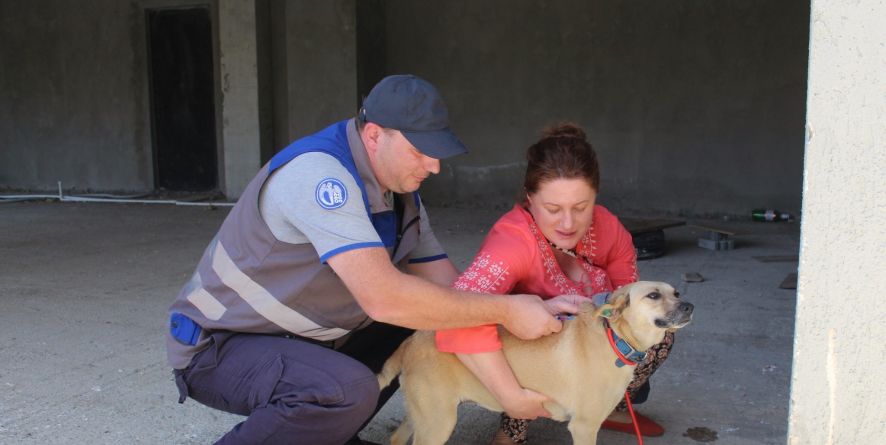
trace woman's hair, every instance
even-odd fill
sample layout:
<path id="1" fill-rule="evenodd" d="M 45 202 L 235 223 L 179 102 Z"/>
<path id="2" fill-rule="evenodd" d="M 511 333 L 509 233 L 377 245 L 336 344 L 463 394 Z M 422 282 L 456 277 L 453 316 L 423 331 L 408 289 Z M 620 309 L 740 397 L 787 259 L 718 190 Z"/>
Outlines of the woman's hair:
<path id="1" fill-rule="evenodd" d="M 596 193 L 599 189 L 599 167 L 596 153 L 587 139 L 585 132 L 575 124 L 566 122 L 544 129 L 542 138 L 527 149 L 527 166 L 524 182 L 524 191 L 530 194 L 535 193 L 543 182 L 560 178 L 568 179 L 579 178 L 585 179 Z"/>

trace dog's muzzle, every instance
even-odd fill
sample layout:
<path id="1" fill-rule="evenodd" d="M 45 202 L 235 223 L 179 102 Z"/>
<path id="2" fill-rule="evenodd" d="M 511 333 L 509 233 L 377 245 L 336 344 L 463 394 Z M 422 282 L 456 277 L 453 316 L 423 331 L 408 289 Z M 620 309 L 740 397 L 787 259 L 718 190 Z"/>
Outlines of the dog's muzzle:
<path id="1" fill-rule="evenodd" d="M 680 302 L 675 310 L 668 313 L 666 318 L 662 319 L 657 319 L 655 322 L 656 326 L 660 328 L 680 328 L 688 324 L 691 320 L 694 307 L 691 303 L 685 302 Z"/>

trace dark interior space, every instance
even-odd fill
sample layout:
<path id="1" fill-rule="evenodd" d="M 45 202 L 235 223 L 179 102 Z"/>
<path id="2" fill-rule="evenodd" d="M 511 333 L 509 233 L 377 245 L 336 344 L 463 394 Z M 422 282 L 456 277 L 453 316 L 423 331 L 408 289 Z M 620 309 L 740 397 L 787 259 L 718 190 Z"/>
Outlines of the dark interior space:
<path id="1" fill-rule="evenodd" d="M 149 10 L 147 14 L 150 51 L 151 107 L 156 188 L 177 191 L 202 191 L 215 189 L 218 185 L 211 24 L 208 9 L 202 8 Z"/>

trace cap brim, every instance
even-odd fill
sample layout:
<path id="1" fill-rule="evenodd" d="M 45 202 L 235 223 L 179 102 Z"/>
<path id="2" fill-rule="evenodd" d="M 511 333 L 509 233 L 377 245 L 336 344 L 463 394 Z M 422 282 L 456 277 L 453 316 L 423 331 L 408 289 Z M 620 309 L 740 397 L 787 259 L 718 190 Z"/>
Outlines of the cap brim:
<path id="1" fill-rule="evenodd" d="M 401 131 L 405 138 L 423 154 L 436 159 L 444 159 L 461 154 L 467 153 L 467 149 L 463 143 L 458 139 L 452 131 L 447 128 L 442 130 L 417 132 Z"/>

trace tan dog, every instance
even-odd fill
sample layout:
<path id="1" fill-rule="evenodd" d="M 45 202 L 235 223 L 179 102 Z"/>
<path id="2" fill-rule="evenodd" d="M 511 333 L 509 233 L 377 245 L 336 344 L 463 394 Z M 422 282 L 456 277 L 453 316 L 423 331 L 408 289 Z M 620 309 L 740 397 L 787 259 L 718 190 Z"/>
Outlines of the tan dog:
<path id="1" fill-rule="evenodd" d="M 562 332 L 531 341 L 520 340 L 499 327 L 504 353 L 521 386 L 546 394 L 555 401 L 544 404 L 554 420 L 569 420 L 568 427 L 575 444 L 595 444 L 599 427 L 621 399 L 633 376 L 635 366 L 616 366 L 618 358 L 609 341 L 601 317 L 607 317 L 616 335 L 641 352 L 662 341 L 666 331 L 681 328 L 691 321 L 693 305 L 679 300 L 677 292 L 666 282 L 638 282 L 623 287 L 612 294 L 607 305 L 597 308 L 589 302 L 583 303 L 575 319 L 565 321 Z M 406 417 L 391 439 L 392 445 L 404 445 L 415 430 L 413 445 L 444 444 L 456 425 L 458 403 L 471 400 L 492 411 L 503 411 L 502 407 L 479 380 L 453 354 L 440 352 L 436 349 L 433 331 L 420 331 L 405 341 L 388 360 L 378 377 L 381 388 L 386 387 L 398 374 L 405 393 Z"/>

